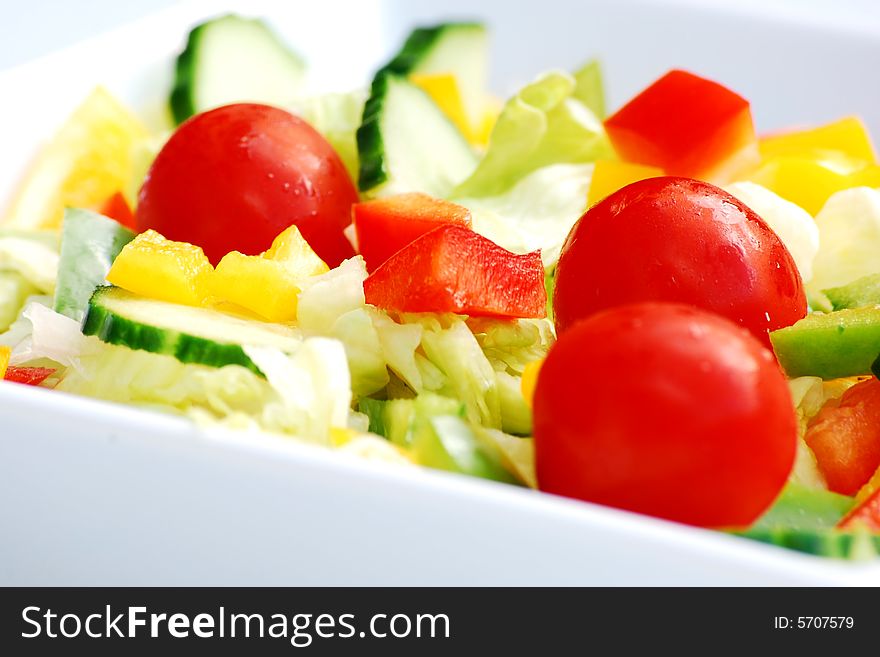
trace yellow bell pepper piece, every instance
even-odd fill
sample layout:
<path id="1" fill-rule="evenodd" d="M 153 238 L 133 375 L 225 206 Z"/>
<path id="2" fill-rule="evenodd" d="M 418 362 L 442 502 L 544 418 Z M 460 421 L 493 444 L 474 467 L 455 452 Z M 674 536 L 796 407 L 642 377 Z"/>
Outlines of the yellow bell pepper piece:
<path id="1" fill-rule="evenodd" d="M 410 79 L 413 83 L 427 93 L 437 105 L 456 126 L 468 141 L 474 142 L 475 132 L 466 114 L 457 80 L 453 74 L 447 73 L 440 74 L 411 74 Z"/>
<path id="2" fill-rule="evenodd" d="M 213 296 L 219 301 L 234 304 L 273 322 L 288 322 L 296 319 L 297 299 L 302 279 L 329 271 L 328 267 L 314 252 L 294 225 L 277 236 L 269 250 L 258 256 L 247 256 L 235 251 L 228 254 L 217 265 L 212 281 Z"/>
<path id="3" fill-rule="evenodd" d="M 0 346 L 0 381 L 4 378 L 6 373 L 11 355 L 11 348 L 7 346 Z"/>
<path id="4" fill-rule="evenodd" d="M 114 285 L 139 295 L 169 302 L 195 306 L 204 304 L 210 296 L 210 281 L 213 271 L 210 263 L 200 247 L 190 244 L 168 240 L 156 231 L 148 230 L 135 238 L 124 247 L 115 260 L 107 276 L 107 280 Z"/>
<path id="5" fill-rule="evenodd" d="M 849 173 L 843 173 L 817 160 L 794 157 L 784 157 L 780 156 L 767 161 L 745 178 L 766 187 L 780 196 L 800 206 L 812 215 L 816 215 L 831 195 L 841 190 L 859 186 L 880 187 L 880 166 L 871 165 Z"/>
<path id="6" fill-rule="evenodd" d="M 544 360 L 542 359 L 528 363 L 525 367 L 521 379 L 521 391 L 528 407 L 531 409 L 533 405 L 533 399 L 539 373 Z"/>
<path id="7" fill-rule="evenodd" d="M 590 207 L 614 192 L 634 182 L 664 175 L 663 170 L 656 167 L 647 166 L 614 160 L 600 160 L 595 163 L 588 194 L 587 205 Z"/>
<path id="8" fill-rule="evenodd" d="M 825 163 L 829 167 L 845 173 L 862 168 L 867 165 L 877 164 L 877 158 L 868 132 L 861 120 L 857 117 L 847 117 L 828 124 L 806 130 L 784 133 L 763 138 L 758 142 L 762 159 L 767 160 L 779 157 L 796 157 Z"/>
<path id="9" fill-rule="evenodd" d="M 113 194 L 120 191 L 127 192 L 136 186 L 133 179 L 143 167 L 136 162 L 136 151 L 149 137 L 147 129 L 138 118 L 104 89 L 99 87 L 95 89 L 67 120 L 37 158 L 27 175 L 4 221 L 13 226 L 31 228 L 58 228 L 61 224 L 65 207 L 97 208 Z"/>

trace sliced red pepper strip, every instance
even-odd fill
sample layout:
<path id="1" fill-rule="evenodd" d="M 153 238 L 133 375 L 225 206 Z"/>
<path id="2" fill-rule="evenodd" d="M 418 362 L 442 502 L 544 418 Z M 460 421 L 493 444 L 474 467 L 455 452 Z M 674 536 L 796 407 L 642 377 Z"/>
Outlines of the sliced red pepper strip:
<path id="1" fill-rule="evenodd" d="M 546 291 L 544 285 L 544 271 L 539 251 L 519 256 L 510 252 L 471 230 L 454 224 L 446 224 L 427 233 L 396 253 L 367 278 L 364 287 L 367 302 L 381 308 L 401 312 L 449 312 L 474 316 L 488 316 L 518 318 L 538 318 L 546 315 Z"/>
<path id="2" fill-rule="evenodd" d="M 469 227 L 471 223 L 470 211 L 465 207 L 420 193 L 410 193 L 354 204 L 352 212 L 359 252 L 365 259 L 368 271 L 373 271 L 398 251 L 426 233 L 444 224 L 449 223 Z"/>
<path id="3" fill-rule="evenodd" d="M 8 366 L 3 380 L 35 386 L 39 385 L 57 371 L 53 368 L 33 367 L 24 367 Z"/>

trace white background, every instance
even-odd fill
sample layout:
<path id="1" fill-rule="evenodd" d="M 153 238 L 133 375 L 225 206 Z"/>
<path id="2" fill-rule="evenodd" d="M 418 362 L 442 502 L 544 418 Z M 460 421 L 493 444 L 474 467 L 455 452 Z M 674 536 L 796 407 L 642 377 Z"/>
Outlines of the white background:
<path id="1" fill-rule="evenodd" d="M 106 31 L 116 26 L 177 3 L 173 0 L 31 0 L 0 0 L 0 69 L 16 65 Z M 660 3 L 692 4 L 701 6 L 720 5 L 735 7 L 738 11 L 763 14 L 785 14 L 795 19 L 833 24 L 880 33 L 880 2 L 876 0 L 655 0 Z M 321 0 L 284 0 L 285 4 L 298 1 L 308 5 Z M 241 1 L 239 5 L 245 9 L 254 3 Z M 443 7 L 443 0 L 438 0 L 436 6 Z M 476 2 L 475 8 L 483 3 Z"/>

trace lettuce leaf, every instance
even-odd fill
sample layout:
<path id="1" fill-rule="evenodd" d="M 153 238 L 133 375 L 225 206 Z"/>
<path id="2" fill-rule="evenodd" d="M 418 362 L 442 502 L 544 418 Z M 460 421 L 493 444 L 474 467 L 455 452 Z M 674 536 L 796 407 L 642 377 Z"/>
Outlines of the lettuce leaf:
<path id="1" fill-rule="evenodd" d="M 0 269 L 18 272 L 27 281 L 41 292 L 50 294 L 54 291 L 59 261 L 59 255 L 57 249 L 48 245 L 42 240 L 16 236 L 0 237 Z"/>
<path id="2" fill-rule="evenodd" d="M 0 333 L 6 331 L 15 321 L 23 307 L 26 299 L 31 296 L 37 294 L 38 290 L 19 273 L 14 271 L 0 270 Z"/>
<path id="3" fill-rule="evenodd" d="M 93 347 L 80 354 L 57 386 L 58 390 L 190 417 L 202 425 L 245 430 L 257 430 L 286 435 L 329 445 L 333 428 L 347 426 L 351 395 L 348 371 L 342 346 L 337 341 L 320 338 L 307 338 L 294 354 L 288 355 L 274 349 L 261 347 L 245 347 L 246 352 L 265 374 L 265 379 L 246 368 L 235 365 L 218 368 L 182 363 L 170 356 L 128 349 L 94 340 Z"/>
<path id="4" fill-rule="evenodd" d="M 506 103 L 491 134 L 487 151 L 475 170 L 452 194 L 452 198 L 480 198 L 502 194 L 524 177 L 535 170 L 554 164 L 588 163 L 613 154 L 600 120 L 578 97 L 578 78 L 563 72 L 556 71 L 545 74 L 524 88 Z M 587 73 L 580 73 L 582 84 L 593 85 L 593 76 Z M 584 96 L 593 94 L 582 87 L 580 90 Z"/>
<path id="5" fill-rule="evenodd" d="M 593 170 L 593 164 L 553 164 L 531 172 L 506 191 L 495 196 L 475 198 L 460 197 L 453 200 L 471 210 L 474 230 L 509 250 L 518 253 L 526 253 L 540 249 L 545 267 L 550 267 L 557 261 L 563 244 L 572 227 L 586 210 L 586 201 Z"/>
<path id="6" fill-rule="evenodd" d="M 330 93 L 303 99 L 292 110 L 300 116 L 325 137 L 340 157 L 352 178 L 356 181 L 358 173 L 358 155 L 356 139 L 356 132 L 362 120 L 363 110 L 367 95 L 366 90 L 358 90 L 347 93 Z"/>

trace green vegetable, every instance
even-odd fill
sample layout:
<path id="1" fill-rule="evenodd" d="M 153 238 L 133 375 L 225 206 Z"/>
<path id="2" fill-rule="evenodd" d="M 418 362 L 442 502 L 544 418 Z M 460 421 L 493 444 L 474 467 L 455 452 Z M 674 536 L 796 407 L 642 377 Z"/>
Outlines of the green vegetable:
<path id="1" fill-rule="evenodd" d="M 194 114 L 229 103 L 247 101 L 282 106 L 289 104 L 299 96 L 305 75 L 305 66 L 302 60 L 285 46 L 263 21 L 232 15 L 227 15 L 201 23 L 191 31 L 185 48 L 176 61 L 174 86 L 170 98 L 170 107 L 175 122 L 179 124 Z"/>
<path id="2" fill-rule="evenodd" d="M 417 463 L 430 467 L 513 484 L 515 479 L 503 466 L 499 455 L 489 444 L 481 440 L 478 435 L 463 418 L 455 414 L 445 413 L 439 408 L 436 396 L 422 395 L 414 403 L 416 409 L 411 431 L 411 449 Z M 450 410 L 455 402 L 439 402 L 449 406 Z"/>
<path id="3" fill-rule="evenodd" d="M 360 166 L 359 177 L 359 190 L 370 196 L 383 196 L 409 192 L 423 192 L 436 197 L 447 197 L 455 186 L 467 177 L 476 166 L 476 156 L 465 138 L 427 94 L 402 76 L 380 70 L 373 82 L 370 96 L 365 105 L 362 123 L 356 132 Z"/>
<path id="4" fill-rule="evenodd" d="M 601 64 L 598 60 L 592 60 L 574 73 L 576 83 L 574 97 L 590 109 L 598 119 L 603 120 L 606 116 L 606 110 L 604 86 Z"/>
<path id="5" fill-rule="evenodd" d="M 488 31 L 482 23 L 445 23 L 435 26 L 418 28 L 412 31 L 401 49 L 381 71 L 404 77 L 413 74 L 453 74 L 458 84 L 465 112 L 472 126 L 477 125 L 482 121 L 485 108 L 488 73 L 489 44 Z"/>
<path id="6" fill-rule="evenodd" d="M 106 284 L 106 276 L 115 258 L 125 245 L 134 238 L 135 233 L 117 222 L 94 212 L 82 209 L 67 209 L 63 221 L 61 252 L 55 294 L 54 310 L 80 322 L 85 315 L 90 298 L 97 287 Z"/>
<path id="7" fill-rule="evenodd" d="M 749 531 L 767 531 L 788 530 L 809 531 L 835 528 L 837 524 L 854 506 L 853 498 L 827 491 L 807 488 L 790 482 L 784 489 L 780 496 L 767 512 L 751 527 Z"/>
<path id="8" fill-rule="evenodd" d="M 525 87 L 505 105 L 492 132 L 487 152 L 469 178 L 460 184 L 451 195 L 455 198 L 479 198 L 496 196 L 508 190 L 528 174 L 547 166 L 557 164 L 579 164 L 588 163 L 614 154 L 600 121 L 586 105 L 577 99 L 577 78 L 562 72 L 550 72 Z"/>
<path id="9" fill-rule="evenodd" d="M 485 356 L 477 340 L 464 321 L 455 317 L 449 327 L 424 331 L 421 345 L 427 357 L 445 376 L 444 386 L 436 392 L 457 399 L 464 403 L 468 420 L 476 424 L 493 428 L 502 428 L 499 392 L 494 369 Z"/>
<path id="10" fill-rule="evenodd" d="M 204 426 L 273 432 L 329 444 L 329 427 L 344 425 L 350 398 L 344 356 L 338 343 L 318 338 L 307 338 L 292 356 L 270 348 L 248 348 L 248 353 L 266 373 L 264 377 L 245 367 L 230 365 L 218 368 L 195 364 L 186 364 L 169 355 L 145 352 L 91 340 L 96 348 L 81 353 L 76 368 L 70 368 L 57 389 L 82 395 L 191 417 Z"/>
<path id="11" fill-rule="evenodd" d="M 529 173 L 507 190 L 497 195 L 477 198 L 457 197 L 452 200 L 472 210 L 473 229 L 512 252 L 525 253 L 540 249 L 543 263 L 547 269 L 555 266 L 563 244 L 572 227 L 586 210 L 586 200 L 593 169 L 593 164 L 553 164 Z"/>
<path id="12" fill-rule="evenodd" d="M 831 303 L 834 310 L 857 308 L 880 305 L 880 274 L 872 274 L 858 279 L 844 286 L 822 290 Z"/>
<path id="13" fill-rule="evenodd" d="M 196 363 L 217 367 L 233 364 L 240 365 L 259 374 L 259 369 L 246 354 L 242 345 L 270 346 L 283 351 L 295 351 L 303 339 L 298 331 L 287 326 L 247 319 L 208 309 L 180 305 L 139 297 L 116 287 L 102 287 L 95 291 L 91 298 L 83 324 L 83 334 L 96 336 L 105 342 L 145 351 L 173 356 L 183 363 Z"/>
<path id="14" fill-rule="evenodd" d="M 853 560 L 868 560 L 876 558 L 880 552 L 880 534 L 872 534 L 864 532 L 843 532 L 831 529 L 817 530 L 802 530 L 779 527 L 772 529 L 758 529 L 744 533 L 744 537 L 785 548 L 819 556 Z"/>
<path id="15" fill-rule="evenodd" d="M 880 352 L 880 308 L 859 308 L 842 310 L 826 314 L 814 312 L 792 326 L 772 332 L 770 338 L 780 363 L 789 377 L 814 376 L 830 379 L 867 374 L 871 374 L 871 365 Z"/>
<path id="16" fill-rule="evenodd" d="M 0 333 L 5 332 L 15 321 L 24 305 L 25 301 L 29 296 L 37 294 L 38 290 L 19 273 L 15 271 L 0 270 Z"/>
<path id="17" fill-rule="evenodd" d="M 16 232 L 6 232 L 0 234 L 0 270 L 17 272 L 31 285 L 41 292 L 50 294 L 54 292 L 59 261 L 56 240 L 53 244 L 48 240 L 42 238 L 41 233 L 32 233 L 28 231 Z"/>

